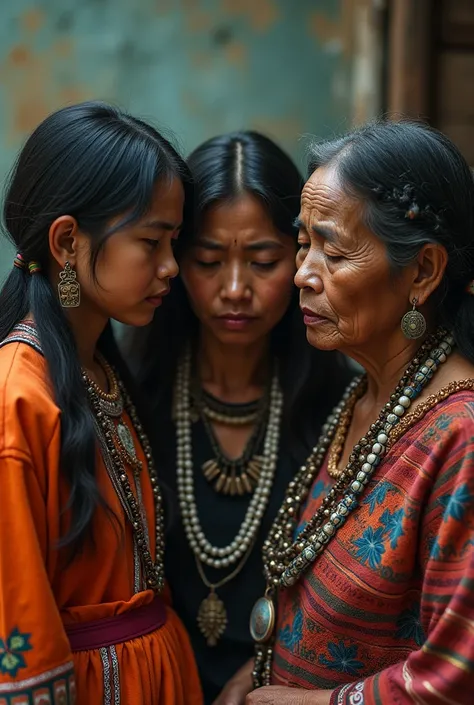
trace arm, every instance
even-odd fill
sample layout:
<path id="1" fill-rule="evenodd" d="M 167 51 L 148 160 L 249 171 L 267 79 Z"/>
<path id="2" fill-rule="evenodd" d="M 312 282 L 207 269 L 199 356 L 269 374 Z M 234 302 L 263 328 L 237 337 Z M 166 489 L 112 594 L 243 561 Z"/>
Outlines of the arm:
<path id="1" fill-rule="evenodd" d="M 48 548 L 48 527 L 45 502 L 29 457 L 21 451 L 3 451 L 0 455 L 0 705 L 9 705 L 14 702 L 39 702 L 41 696 L 49 702 L 73 703 L 75 690 L 72 655 L 46 570 L 46 559 Z"/>
<path id="2" fill-rule="evenodd" d="M 425 705 L 470 705 L 473 701 L 474 659 L 474 438 L 469 437 L 469 428 L 459 437 L 450 439 L 449 457 L 438 477 L 422 520 L 420 548 L 420 566 L 423 577 L 420 611 L 420 625 L 424 633 L 424 642 L 419 649 L 411 653 L 405 661 L 388 668 L 365 680 L 335 689 L 330 705 L 370 705 L 394 703 L 406 705 L 419 702 Z M 433 457 L 430 462 L 441 462 Z"/>

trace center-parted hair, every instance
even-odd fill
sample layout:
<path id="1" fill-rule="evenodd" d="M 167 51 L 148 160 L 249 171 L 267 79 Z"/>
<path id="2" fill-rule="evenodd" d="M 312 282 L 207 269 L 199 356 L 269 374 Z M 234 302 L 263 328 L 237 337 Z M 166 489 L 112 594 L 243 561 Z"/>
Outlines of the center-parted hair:
<path id="1" fill-rule="evenodd" d="M 294 240 L 296 257 L 298 232 L 293 223 L 300 212 L 300 199 L 303 182 L 301 174 L 289 156 L 266 136 L 252 131 L 241 131 L 218 136 L 206 141 L 191 153 L 188 160 L 195 184 L 195 231 L 179 238 L 176 252 L 179 260 L 191 245 L 207 212 L 214 207 L 233 201 L 248 193 L 259 200 L 278 232 Z M 279 359 L 280 379 L 284 395 L 283 431 L 290 439 L 291 450 L 298 460 L 303 460 L 317 438 L 319 427 L 342 392 L 350 373 L 339 355 L 315 350 L 306 342 L 306 333 L 298 303 L 298 291 L 295 287 L 288 309 L 271 334 L 272 353 Z M 136 331 L 128 343 L 142 387 L 153 396 L 158 429 L 165 440 L 172 433 L 170 411 L 177 364 L 186 344 L 196 339 L 199 331 L 199 322 L 191 308 L 183 282 L 178 278 L 164 304 L 157 312 L 144 340 L 142 331 Z M 166 442 L 161 445 L 166 450 L 170 444 Z"/>

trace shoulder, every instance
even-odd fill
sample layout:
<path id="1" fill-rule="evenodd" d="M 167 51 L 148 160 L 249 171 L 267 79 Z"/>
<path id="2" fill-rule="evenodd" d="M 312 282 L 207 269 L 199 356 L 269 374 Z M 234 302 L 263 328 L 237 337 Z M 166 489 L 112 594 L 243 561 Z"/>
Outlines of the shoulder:
<path id="1" fill-rule="evenodd" d="M 404 452 L 411 448 L 415 451 L 432 455 L 440 453 L 446 455 L 463 450 L 467 452 L 474 451 L 474 391 L 464 390 L 452 394 L 446 398 L 439 401 L 434 407 L 427 410 L 422 405 L 414 410 L 413 415 L 408 415 L 406 422 L 411 422 L 408 430 L 402 437 L 399 442 Z"/>
<path id="2" fill-rule="evenodd" d="M 30 345 L 20 342 L 11 342 L 0 348 L 0 453 L 12 450 L 22 451 L 30 455 L 31 445 L 40 444 L 43 448 L 49 444 L 59 425 L 60 411 L 55 402 L 46 363 L 42 355 Z"/>

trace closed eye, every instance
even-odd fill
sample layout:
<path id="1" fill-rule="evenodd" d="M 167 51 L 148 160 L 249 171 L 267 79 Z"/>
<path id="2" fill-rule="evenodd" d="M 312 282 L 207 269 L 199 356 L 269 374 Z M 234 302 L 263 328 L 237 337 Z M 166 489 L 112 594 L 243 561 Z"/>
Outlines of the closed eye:
<path id="1" fill-rule="evenodd" d="M 327 253 L 324 253 L 325 256 L 328 261 L 332 263 L 336 263 L 342 260 L 343 258 L 342 256 L 338 255 L 331 255 Z"/>
<path id="2" fill-rule="evenodd" d="M 251 263 L 255 268 L 268 271 L 272 269 L 278 264 L 278 260 L 274 260 L 276 261 L 268 262 L 253 262 Z"/>
<path id="3" fill-rule="evenodd" d="M 221 263 L 218 261 L 211 261 L 213 262 L 204 261 L 196 259 L 195 262 L 199 267 L 210 269 L 215 267 L 219 265 Z"/>
<path id="4" fill-rule="evenodd" d="M 151 238 L 144 238 L 143 241 L 148 245 L 153 248 L 155 248 L 160 244 L 160 240 L 155 239 Z"/>

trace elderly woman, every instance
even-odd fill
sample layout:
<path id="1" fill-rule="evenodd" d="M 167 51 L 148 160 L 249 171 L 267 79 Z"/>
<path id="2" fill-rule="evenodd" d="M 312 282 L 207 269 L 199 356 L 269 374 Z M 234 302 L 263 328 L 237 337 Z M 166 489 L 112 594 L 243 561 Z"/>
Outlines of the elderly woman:
<path id="1" fill-rule="evenodd" d="M 254 678 L 257 689 L 247 697 L 247 704 L 316 705 L 468 704 L 474 702 L 474 183 L 468 165 L 449 139 L 421 124 L 385 122 L 366 126 L 341 139 L 315 146 L 310 177 L 303 190 L 299 220 L 298 287 L 309 343 L 320 350 L 340 350 L 362 365 L 366 374 L 350 386 L 329 418 L 317 446 L 288 489 L 284 503 L 263 548 L 267 590 L 252 612 L 251 631 L 257 644 Z"/>

